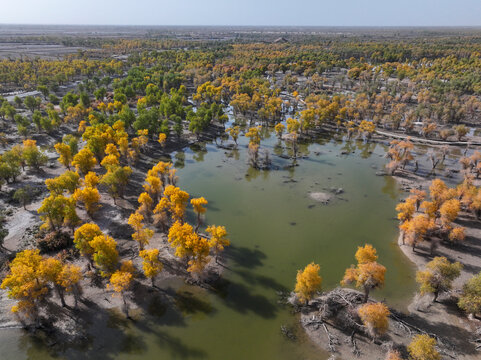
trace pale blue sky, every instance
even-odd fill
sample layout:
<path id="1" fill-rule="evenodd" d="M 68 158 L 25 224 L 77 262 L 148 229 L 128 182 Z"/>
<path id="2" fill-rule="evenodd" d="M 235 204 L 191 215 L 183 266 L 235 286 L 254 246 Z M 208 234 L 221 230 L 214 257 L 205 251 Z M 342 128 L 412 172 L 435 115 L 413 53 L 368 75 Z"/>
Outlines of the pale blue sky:
<path id="1" fill-rule="evenodd" d="M 143 25 L 305 25 L 328 26 L 481 26 L 481 0 L 330 0 L 149 0 L 0 0 L 0 23 L 28 24 L 70 24 Z"/>

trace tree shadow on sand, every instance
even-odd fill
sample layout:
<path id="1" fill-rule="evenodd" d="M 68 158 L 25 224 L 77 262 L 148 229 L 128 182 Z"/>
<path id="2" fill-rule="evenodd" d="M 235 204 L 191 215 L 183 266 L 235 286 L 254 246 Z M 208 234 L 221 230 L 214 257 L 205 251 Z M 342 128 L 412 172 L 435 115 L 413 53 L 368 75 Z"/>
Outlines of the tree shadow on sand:
<path id="1" fill-rule="evenodd" d="M 211 312 L 215 310 L 204 302 L 188 294 L 177 295 L 174 290 L 169 288 L 165 291 L 159 291 L 143 285 L 141 289 L 137 285 L 136 292 L 137 296 L 133 295 L 130 300 L 144 311 L 138 320 L 128 320 L 119 308 L 105 309 L 99 306 L 93 301 L 85 299 L 81 301 L 81 311 L 70 308 L 63 308 L 54 303 L 47 304 L 48 314 L 56 314 L 55 323 L 47 319 L 43 321 L 45 325 L 43 329 L 25 337 L 25 342 L 36 344 L 28 349 L 48 346 L 52 356 L 65 356 L 69 359 L 77 360 L 84 359 L 116 359 L 122 354 L 141 355 L 149 349 L 145 334 L 153 334 L 156 340 L 153 344 L 167 350 L 171 359 L 206 358 L 207 354 L 201 349 L 189 346 L 180 339 L 169 334 L 164 330 L 160 330 L 158 326 L 186 326 L 183 316 L 176 307 L 175 300 L 181 298 L 185 306 L 192 306 L 192 311 Z M 156 312 L 151 310 L 159 310 L 160 306 L 161 311 Z M 32 352 L 31 359 L 35 358 Z M 172 298 L 171 293 L 176 294 Z"/>

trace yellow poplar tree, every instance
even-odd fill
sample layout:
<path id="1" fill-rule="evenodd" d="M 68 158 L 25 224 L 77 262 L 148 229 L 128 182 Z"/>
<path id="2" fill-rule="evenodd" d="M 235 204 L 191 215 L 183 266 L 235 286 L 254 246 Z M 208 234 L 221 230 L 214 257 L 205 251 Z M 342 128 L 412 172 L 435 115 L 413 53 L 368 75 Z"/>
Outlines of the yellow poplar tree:
<path id="1" fill-rule="evenodd" d="M 100 229 L 97 224 L 91 223 L 86 223 L 77 229 L 74 234 L 74 245 L 87 260 L 92 264 L 92 257 L 94 250 L 90 244 L 90 243 L 95 237 L 103 235 L 102 231 Z"/>
<path id="2" fill-rule="evenodd" d="M 143 263 L 142 263 L 144 274 L 146 277 L 151 279 L 152 286 L 154 286 L 154 282 L 155 276 L 161 272 L 164 267 L 159 259 L 159 249 L 151 249 L 149 250 L 143 250 L 139 252 L 139 256 L 143 259 Z"/>
<path id="3" fill-rule="evenodd" d="M 84 174 L 86 174 L 94 168 L 97 163 L 97 161 L 94 156 L 94 155 L 91 150 L 87 148 L 82 148 L 73 158 L 72 165 L 79 171 Z"/>
<path id="4" fill-rule="evenodd" d="M 98 209 L 98 204 L 100 200 L 100 194 L 97 188 L 86 187 L 83 189 L 77 189 L 73 195 L 74 199 L 78 202 L 83 202 L 87 212 L 91 217 Z"/>
<path id="5" fill-rule="evenodd" d="M 42 259 L 38 249 L 33 250 L 25 250 L 18 253 L 9 265 L 9 273 L 4 279 L 0 287 L 3 289 L 8 289 L 8 297 L 18 301 L 17 305 L 13 306 L 11 310 L 13 313 L 22 314 L 28 318 L 32 318 L 36 321 L 38 321 L 39 304 L 48 292 L 47 282 L 42 278 L 38 272 L 38 268 Z"/>
<path id="6" fill-rule="evenodd" d="M 368 299 L 370 290 L 384 286 L 386 268 L 382 265 L 376 262 L 377 256 L 373 247 L 374 252 L 370 251 L 370 255 L 366 255 L 366 246 L 363 248 L 359 248 L 356 254 L 356 256 L 358 263 L 356 267 L 352 266 L 346 270 L 343 280 L 341 281 L 341 285 L 347 285 L 355 282 L 355 286 L 364 290 L 364 303 L 366 303 Z M 359 260 L 365 261 L 367 262 L 359 262 Z"/>
<path id="7" fill-rule="evenodd" d="M 210 248 L 214 250 L 216 262 L 217 262 L 219 253 L 223 251 L 225 247 L 230 245 L 230 242 L 226 235 L 228 235 L 225 226 L 217 226 L 214 225 L 207 227 L 206 232 L 210 234 L 211 236 L 209 243 Z"/>
<path id="8" fill-rule="evenodd" d="M 387 332 L 389 326 L 389 322 L 388 318 L 390 314 L 388 307 L 382 303 L 365 303 L 358 309 L 358 313 L 364 325 L 372 337 L 375 338 Z"/>
<path id="9" fill-rule="evenodd" d="M 70 169 L 70 165 L 73 159 L 70 146 L 66 144 L 62 143 L 58 143 L 54 146 L 56 151 L 59 155 L 59 157 L 58 161 L 68 169 Z"/>
<path id="10" fill-rule="evenodd" d="M 126 293 L 129 289 L 132 283 L 133 278 L 135 270 L 132 261 L 122 261 L 121 268 L 113 273 L 110 278 L 110 283 L 108 284 L 108 288 L 112 288 L 115 292 L 117 294 L 121 296 L 123 301 L 123 308 L 125 313 L 127 317 L 129 317 L 127 300 L 126 299 Z"/>
<path id="11" fill-rule="evenodd" d="M 321 289 L 322 279 L 319 274 L 320 269 L 319 265 L 312 262 L 303 269 L 305 270 L 298 270 L 296 278 L 296 283 L 294 291 L 298 298 L 301 303 L 305 303 L 309 301 L 315 293 Z"/>
<path id="12" fill-rule="evenodd" d="M 114 269 L 118 262 L 118 253 L 116 248 L 117 244 L 115 240 L 111 237 L 103 234 L 95 237 L 88 243 L 93 250 L 93 259 L 95 264 L 100 270 L 102 276 L 106 277 L 110 275 Z"/>
<path id="13" fill-rule="evenodd" d="M 194 212 L 197 214 L 197 221 L 196 232 L 199 227 L 201 223 L 201 215 L 205 213 L 206 211 L 205 205 L 209 204 L 208 203 L 208 201 L 203 197 L 199 197 L 201 198 L 194 198 L 190 201 L 193 207 Z"/>
<path id="14" fill-rule="evenodd" d="M 148 244 L 150 239 L 154 233 L 151 229 L 145 228 L 142 222 L 144 218 L 143 215 L 137 212 L 133 212 L 129 218 L 128 223 L 134 231 L 132 235 L 133 240 L 137 241 L 139 245 L 140 250 L 144 250 L 144 246 Z"/>
<path id="15" fill-rule="evenodd" d="M 408 346 L 407 348 L 410 355 L 413 360 L 441 360 L 441 356 L 435 347 L 436 345 L 436 340 L 425 334 L 416 335 Z"/>

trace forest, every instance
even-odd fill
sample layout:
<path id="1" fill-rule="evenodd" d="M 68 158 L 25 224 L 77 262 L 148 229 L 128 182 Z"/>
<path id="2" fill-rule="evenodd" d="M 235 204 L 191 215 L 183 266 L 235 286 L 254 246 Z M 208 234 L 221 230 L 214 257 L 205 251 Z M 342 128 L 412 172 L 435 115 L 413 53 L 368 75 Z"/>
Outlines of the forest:
<path id="1" fill-rule="evenodd" d="M 101 357 L 152 358 L 161 353 L 168 358 L 229 358 L 229 354 L 208 353 L 217 343 L 207 337 L 209 326 L 219 328 L 218 337 L 232 324 L 238 341 L 252 342 L 253 358 L 385 359 L 396 360 L 477 359 L 481 352 L 481 34 L 475 30 L 377 29 L 339 32 L 231 29 L 133 31 L 127 36 L 63 35 L 38 31 L 38 35 L 0 35 L 0 344 L 12 338 L 28 344 L 28 352 L 0 345 L 17 359 L 28 359 L 37 351 L 40 359 Z M 262 352 L 244 330 L 250 320 L 273 343 Z M 36 57 L 11 51 L 26 44 L 38 46 Z M 40 49 L 52 46 L 62 50 L 56 57 Z M 205 332 L 194 347 L 189 338 Z M 192 328 L 183 333 L 169 327 Z M 290 264 L 276 264 L 284 258 Z"/>

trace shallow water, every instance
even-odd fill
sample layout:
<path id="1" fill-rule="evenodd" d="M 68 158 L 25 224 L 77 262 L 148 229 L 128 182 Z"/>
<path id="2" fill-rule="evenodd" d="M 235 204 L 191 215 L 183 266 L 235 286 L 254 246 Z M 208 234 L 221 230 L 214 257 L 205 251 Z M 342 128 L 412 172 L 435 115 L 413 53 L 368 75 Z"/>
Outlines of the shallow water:
<path id="1" fill-rule="evenodd" d="M 278 292 L 293 289 L 296 272 L 312 261 L 320 264 L 324 290 L 335 287 L 342 277 L 345 269 L 353 263 L 356 247 L 370 242 L 378 249 L 379 261 L 387 267 L 385 288 L 372 293 L 378 300 L 386 299 L 389 304 L 402 308 L 412 295 L 414 288 L 414 271 L 395 243 L 397 232 L 394 208 L 400 195 L 392 178 L 374 175 L 385 163 L 382 145 L 337 141 L 327 138 L 299 148 L 306 157 L 297 161 L 298 166 L 286 168 L 292 161 L 276 156 L 283 152 L 274 136 L 262 141 L 261 149 L 269 149 L 275 170 L 258 172 L 247 165 L 245 137 L 240 138 L 238 151 L 219 149 L 213 144 L 176 154 L 173 159 L 178 169 L 179 185 L 193 196 L 204 196 L 209 202 L 205 223 L 227 226 L 233 246 L 227 251 L 227 268 L 224 273 L 225 284 L 216 292 L 177 283 L 157 283 L 159 287 L 173 287 L 177 292 L 176 309 L 157 308 L 161 316 L 149 316 L 142 322 L 128 323 L 112 315 L 98 339 L 93 339 L 87 348 L 69 350 L 54 357 L 42 344 L 19 331 L 0 330 L 0 351 L 2 359 L 166 359 L 281 359 L 328 359 L 327 355 L 314 346 L 299 329 L 297 316 L 290 313 L 290 309 L 279 304 Z M 329 191 L 331 187 L 344 189 L 343 193 L 334 197 L 329 205 L 322 205 L 309 198 L 308 193 Z M 279 331 L 284 324 L 298 337 L 296 341 L 289 340 Z M 350 155 L 340 155 L 345 150 Z"/>

